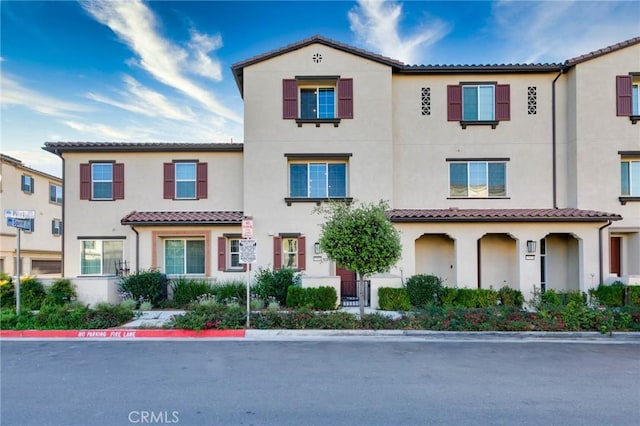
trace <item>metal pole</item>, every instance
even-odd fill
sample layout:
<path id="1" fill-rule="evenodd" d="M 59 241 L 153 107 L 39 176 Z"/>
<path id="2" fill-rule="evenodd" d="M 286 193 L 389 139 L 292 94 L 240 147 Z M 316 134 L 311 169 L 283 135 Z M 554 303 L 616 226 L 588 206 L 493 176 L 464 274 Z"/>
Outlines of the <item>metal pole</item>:
<path id="1" fill-rule="evenodd" d="M 20 264 L 21 264 L 20 260 L 21 252 L 20 254 L 21 228 L 17 227 L 17 250 L 16 269 L 17 267 L 16 276 L 17 276 L 15 289 L 16 303 L 16 315 L 20 315 L 21 311 L 20 306 L 21 305 L 20 300 L 20 281 L 21 277 L 20 272 Z"/>
<path id="2" fill-rule="evenodd" d="M 250 329 L 250 278 L 251 264 L 249 263 L 245 265 L 247 265 L 247 276 L 246 297 L 247 313 L 246 320 L 246 329 Z"/>

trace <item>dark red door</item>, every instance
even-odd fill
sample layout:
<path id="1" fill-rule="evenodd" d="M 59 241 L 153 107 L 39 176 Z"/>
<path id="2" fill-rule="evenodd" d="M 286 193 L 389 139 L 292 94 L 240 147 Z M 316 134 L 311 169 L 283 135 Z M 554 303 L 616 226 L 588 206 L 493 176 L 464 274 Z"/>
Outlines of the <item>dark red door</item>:
<path id="1" fill-rule="evenodd" d="M 610 237 L 610 273 L 615 274 L 620 277 L 621 273 L 621 237 Z"/>
<path id="2" fill-rule="evenodd" d="M 340 277 L 341 285 L 341 297 L 357 297 L 357 286 L 356 273 L 341 266 L 336 266 L 336 275 Z"/>

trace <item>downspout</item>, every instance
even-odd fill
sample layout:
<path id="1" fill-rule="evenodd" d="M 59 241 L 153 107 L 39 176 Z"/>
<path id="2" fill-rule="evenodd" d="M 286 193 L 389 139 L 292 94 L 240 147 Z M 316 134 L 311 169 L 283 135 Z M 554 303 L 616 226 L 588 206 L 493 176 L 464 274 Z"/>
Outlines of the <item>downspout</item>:
<path id="1" fill-rule="evenodd" d="M 139 271 L 139 234 L 137 230 L 136 230 L 134 226 L 131 226 L 131 229 L 135 232 L 136 236 L 136 244 L 135 263 L 135 272 L 138 273 Z"/>
<path id="2" fill-rule="evenodd" d="M 66 197 L 65 194 L 65 181 L 66 183 L 65 175 L 66 169 L 65 164 L 65 160 L 62 155 L 58 154 L 62 161 L 62 213 L 61 217 L 62 223 L 61 244 L 61 277 L 64 278 L 65 276 L 64 270 L 65 262 L 65 237 L 66 233 L 64 232 L 65 226 Z"/>
<path id="3" fill-rule="evenodd" d="M 559 78 L 563 73 L 563 69 L 561 69 L 558 74 L 555 78 L 552 83 L 552 182 L 553 206 L 554 210 L 558 208 L 557 197 L 557 154 L 556 119 L 556 83 Z"/>
<path id="4" fill-rule="evenodd" d="M 612 224 L 612 220 L 608 220 L 608 223 L 604 225 L 599 228 L 599 276 L 600 280 L 599 284 L 602 284 L 604 282 L 603 261 L 603 238 L 602 234 L 604 229 Z"/>

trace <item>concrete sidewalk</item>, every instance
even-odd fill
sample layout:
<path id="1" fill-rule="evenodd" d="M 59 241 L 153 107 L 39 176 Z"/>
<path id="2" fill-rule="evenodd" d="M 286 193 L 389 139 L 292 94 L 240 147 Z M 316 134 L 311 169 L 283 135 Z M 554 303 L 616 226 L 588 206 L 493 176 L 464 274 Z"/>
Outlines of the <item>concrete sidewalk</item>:
<path id="1" fill-rule="evenodd" d="M 173 310 L 171 311 L 143 311 L 139 317 L 128 323 L 122 325 L 118 328 L 162 328 L 167 327 L 172 318 L 177 315 L 183 315 L 187 312 L 183 310 Z"/>

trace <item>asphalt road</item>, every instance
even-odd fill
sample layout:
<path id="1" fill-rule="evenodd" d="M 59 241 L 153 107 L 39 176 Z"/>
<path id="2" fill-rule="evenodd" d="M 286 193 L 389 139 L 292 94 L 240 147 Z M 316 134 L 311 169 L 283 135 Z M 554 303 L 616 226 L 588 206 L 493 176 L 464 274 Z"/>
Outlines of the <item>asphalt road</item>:
<path id="1" fill-rule="evenodd" d="M 201 425 L 602 425 L 637 425 L 640 418 L 640 345 L 531 342 L 411 342 L 327 340 L 310 341 L 1 341 L 0 425 L 109 425 L 158 424 Z"/>

